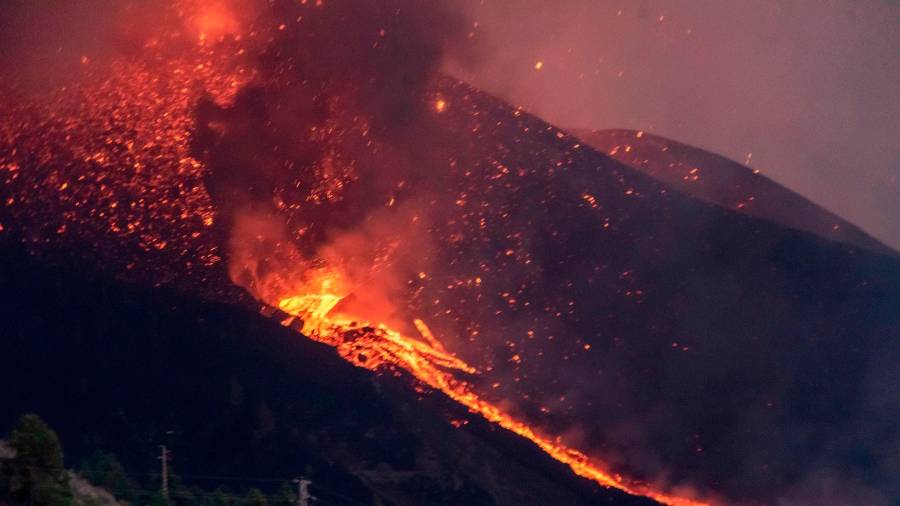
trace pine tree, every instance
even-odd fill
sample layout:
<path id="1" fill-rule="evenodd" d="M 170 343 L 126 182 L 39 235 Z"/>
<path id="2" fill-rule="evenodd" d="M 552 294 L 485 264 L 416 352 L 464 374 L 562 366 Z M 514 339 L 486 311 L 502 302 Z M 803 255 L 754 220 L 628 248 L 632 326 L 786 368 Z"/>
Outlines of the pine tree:
<path id="1" fill-rule="evenodd" d="M 231 491 L 227 487 L 221 486 L 212 493 L 210 502 L 211 506 L 231 506 L 232 502 L 231 496 L 232 498 Z"/>
<path id="2" fill-rule="evenodd" d="M 272 506 L 293 506 L 297 503 L 297 498 L 292 485 L 287 482 L 283 482 L 277 492 L 272 496 L 271 503 Z"/>
<path id="3" fill-rule="evenodd" d="M 9 489 L 12 497 L 29 506 L 70 506 L 74 502 L 68 482 L 68 477 L 64 467 L 62 447 L 56 434 L 44 421 L 34 414 L 21 416 L 11 435 L 10 444 L 15 454 L 9 466 Z"/>
<path id="4" fill-rule="evenodd" d="M 258 489 L 254 488 L 251 488 L 241 502 L 242 506 L 268 506 L 268 501 L 264 493 Z"/>
<path id="5" fill-rule="evenodd" d="M 117 499 L 134 502 L 135 492 L 139 487 L 127 474 L 124 468 L 114 454 L 102 452 L 98 450 L 88 459 L 82 462 L 78 473 L 95 486 L 102 487 L 114 494 Z"/>

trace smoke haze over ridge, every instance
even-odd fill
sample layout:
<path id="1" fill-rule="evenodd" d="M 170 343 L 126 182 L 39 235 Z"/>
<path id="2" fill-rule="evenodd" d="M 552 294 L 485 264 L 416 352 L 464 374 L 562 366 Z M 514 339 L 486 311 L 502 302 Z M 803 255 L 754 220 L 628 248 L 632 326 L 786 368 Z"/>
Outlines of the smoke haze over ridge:
<path id="1" fill-rule="evenodd" d="M 900 95 L 900 3 L 887 0 L 805 0 L 746 2 L 695 0 L 564 0 L 560 2 L 473 0 L 466 5 L 477 25 L 472 31 L 492 49 L 476 72 L 451 71 L 564 128 L 628 128 L 644 130 L 722 154 L 750 166 L 854 223 L 895 249 L 900 247 Z"/>

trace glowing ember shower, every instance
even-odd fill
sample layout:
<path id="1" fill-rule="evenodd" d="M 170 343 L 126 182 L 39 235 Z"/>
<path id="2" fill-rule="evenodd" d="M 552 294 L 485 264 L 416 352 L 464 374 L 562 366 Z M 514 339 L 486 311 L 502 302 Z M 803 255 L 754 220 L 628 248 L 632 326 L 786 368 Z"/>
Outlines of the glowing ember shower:
<path id="1" fill-rule="evenodd" d="M 244 284 L 260 301 L 289 315 L 281 324 L 298 330 L 311 339 L 333 346 L 341 356 L 355 365 L 375 371 L 404 371 L 420 382 L 443 393 L 477 415 L 531 441 L 553 458 L 567 465 L 577 474 L 607 487 L 613 487 L 628 493 L 652 498 L 664 504 L 680 506 L 702 506 L 710 503 L 670 495 L 656 490 L 647 484 L 632 480 L 609 471 L 607 466 L 562 443 L 560 438 L 551 438 L 505 412 L 498 406 L 480 397 L 470 383 L 455 376 L 456 371 L 477 376 L 477 370 L 446 350 L 424 321 L 416 318 L 413 322 L 420 335 L 416 337 L 402 333 L 380 322 L 371 322 L 340 307 L 341 302 L 353 295 L 350 278 L 346 273 L 327 266 L 313 267 L 305 266 L 300 254 L 279 242 L 279 258 L 292 258 L 296 264 L 279 262 L 273 258 L 255 258 L 238 243 L 235 261 L 245 265 L 232 264 L 232 274 L 236 282 Z"/>
<path id="2" fill-rule="evenodd" d="M 458 380 L 447 370 L 457 370 L 472 374 L 477 371 L 454 356 L 448 354 L 421 320 L 415 320 L 424 338 L 433 342 L 436 347 L 400 333 L 382 324 L 371 324 L 348 315 L 332 314 L 333 308 L 342 298 L 334 294 L 326 293 L 329 280 L 326 276 L 321 292 L 287 297 L 280 300 L 278 308 L 302 320 L 302 332 L 313 339 L 335 347 L 342 356 L 356 365 L 376 371 L 384 368 L 404 370 L 426 385 L 441 392 L 487 420 L 531 441 L 553 458 L 567 465 L 578 475 L 593 480 L 602 485 L 619 489 L 629 493 L 652 498 L 664 504 L 679 506 L 701 506 L 709 503 L 674 496 L 659 492 L 646 484 L 629 480 L 618 474 L 611 474 L 602 463 L 594 461 L 578 450 L 568 447 L 555 438 L 543 436 L 527 424 L 512 417 L 495 405 L 480 398 L 465 381 Z M 290 327 L 294 321 L 289 319 L 282 323 Z"/>

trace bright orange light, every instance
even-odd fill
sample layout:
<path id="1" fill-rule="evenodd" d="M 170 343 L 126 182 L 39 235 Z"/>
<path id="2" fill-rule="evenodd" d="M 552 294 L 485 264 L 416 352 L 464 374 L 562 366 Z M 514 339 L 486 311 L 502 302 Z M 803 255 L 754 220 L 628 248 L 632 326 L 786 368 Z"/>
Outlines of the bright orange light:
<path id="1" fill-rule="evenodd" d="M 225 35 L 237 33 L 239 28 L 238 22 L 233 13 L 229 11 L 226 7 L 214 2 L 205 2 L 198 10 L 191 20 L 190 24 L 196 35 L 200 40 L 215 39 Z"/>
<path id="2" fill-rule="evenodd" d="M 442 112 L 446 109 L 447 105 L 446 101 L 442 99 L 438 99 L 435 103 L 434 106 L 436 111 L 438 112 Z"/>
<path id="3" fill-rule="evenodd" d="M 471 384 L 453 374 L 458 371 L 474 376 L 480 372 L 447 350 L 421 319 L 412 321 L 420 336 L 407 335 L 382 323 L 371 322 L 347 312 L 339 303 L 353 292 L 346 275 L 338 270 L 318 266 L 299 273 L 286 272 L 255 280 L 254 295 L 261 301 L 290 315 L 282 324 L 299 330 L 311 339 L 333 346 L 342 357 L 357 366 L 372 370 L 404 370 L 425 385 L 441 392 L 483 418 L 531 441 L 554 459 L 569 466 L 576 474 L 605 486 L 654 499 L 664 504 L 678 506 L 706 506 L 710 503 L 671 495 L 658 491 L 646 483 L 628 479 L 607 470 L 607 466 L 564 444 L 558 439 L 544 435 L 524 422 L 513 417 L 494 404 L 480 397 Z"/>
<path id="4" fill-rule="evenodd" d="M 537 61 L 534 66 L 535 69 L 537 70 L 541 70 L 544 64 L 544 62 L 542 61 Z"/>

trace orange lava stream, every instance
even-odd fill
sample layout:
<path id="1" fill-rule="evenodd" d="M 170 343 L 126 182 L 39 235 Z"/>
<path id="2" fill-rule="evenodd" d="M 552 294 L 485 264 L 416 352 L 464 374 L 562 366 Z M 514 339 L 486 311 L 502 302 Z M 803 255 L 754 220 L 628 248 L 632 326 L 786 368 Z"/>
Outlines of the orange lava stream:
<path id="1" fill-rule="evenodd" d="M 469 374 L 478 374 L 477 370 L 447 351 L 434 336 L 423 321 L 415 320 L 415 325 L 423 339 L 407 336 L 383 324 L 372 324 L 343 313 L 337 306 L 347 295 L 340 295 L 337 278 L 319 271 L 304 288 L 313 288 L 312 292 L 299 295 L 277 295 L 261 298 L 289 315 L 282 323 L 297 329 L 312 339 L 335 347 L 341 356 L 357 366 L 372 370 L 396 368 L 406 370 L 422 383 L 443 393 L 485 419 L 531 441 L 554 459 L 569 466 L 577 475 L 594 481 L 605 487 L 612 487 L 633 495 L 648 497 L 664 504 L 676 506 L 706 506 L 712 503 L 671 495 L 653 489 L 650 485 L 604 470 L 601 465 L 583 453 L 560 442 L 559 438 L 552 439 L 540 434 L 528 425 L 504 412 L 497 406 L 479 397 L 468 383 L 454 377 L 451 371 L 459 371 Z M 303 323 L 298 329 L 294 323 Z"/>

